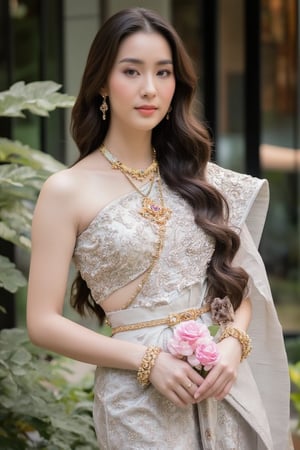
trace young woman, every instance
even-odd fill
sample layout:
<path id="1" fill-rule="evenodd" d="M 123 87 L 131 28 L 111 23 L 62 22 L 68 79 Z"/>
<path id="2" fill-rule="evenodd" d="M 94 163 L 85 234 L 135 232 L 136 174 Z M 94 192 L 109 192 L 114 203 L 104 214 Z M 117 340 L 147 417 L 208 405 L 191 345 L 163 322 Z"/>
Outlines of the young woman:
<path id="1" fill-rule="evenodd" d="M 206 131 L 193 114 L 192 107 L 196 85 L 195 73 L 181 41 L 173 28 L 154 12 L 137 8 L 121 11 L 109 19 L 98 33 L 91 47 L 72 118 L 73 135 L 81 156 L 73 166 L 50 177 L 44 185 L 37 204 L 32 227 L 32 254 L 28 295 L 28 331 L 34 343 L 72 358 L 96 365 L 94 420 L 100 449 L 256 450 L 283 450 L 288 448 L 289 391 L 288 374 L 281 330 L 272 301 L 262 262 L 257 251 L 267 209 L 268 191 L 267 182 L 229 171 L 210 163 L 210 141 Z M 186 360 L 170 355 L 168 347 L 175 325 L 189 319 L 212 324 L 214 300 L 229 298 L 234 311 L 230 325 L 223 327 L 218 340 L 219 360 L 204 378 Z M 63 317 L 63 306 L 70 264 L 73 258 L 79 273 L 73 287 L 73 306 L 82 314 L 87 310 L 93 311 L 102 322 L 105 316 L 112 328 L 112 337 L 103 336 Z M 248 327 L 253 347 L 252 355 L 246 359 L 251 348 Z"/>

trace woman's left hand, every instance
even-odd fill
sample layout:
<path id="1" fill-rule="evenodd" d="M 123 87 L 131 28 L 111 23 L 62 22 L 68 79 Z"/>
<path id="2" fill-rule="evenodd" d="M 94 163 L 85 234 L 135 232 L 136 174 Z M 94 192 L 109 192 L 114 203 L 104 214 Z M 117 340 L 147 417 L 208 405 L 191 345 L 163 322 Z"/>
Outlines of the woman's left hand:
<path id="1" fill-rule="evenodd" d="M 194 395 L 195 400 L 199 402 L 205 399 L 213 397 L 218 400 L 222 400 L 230 391 L 232 386 L 236 379 L 241 357 L 241 346 L 238 340 L 232 337 L 229 337 L 218 343 L 218 347 L 220 354 L 220 361 L 209 371 L 201 385 L 196 391 Z"/>

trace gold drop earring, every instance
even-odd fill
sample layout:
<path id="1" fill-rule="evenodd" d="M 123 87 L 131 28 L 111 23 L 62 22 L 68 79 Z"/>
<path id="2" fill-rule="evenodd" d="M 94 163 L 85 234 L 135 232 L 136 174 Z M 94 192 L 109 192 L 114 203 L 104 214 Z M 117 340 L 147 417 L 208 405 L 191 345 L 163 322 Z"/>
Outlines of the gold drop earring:
<path id="1" fill-rule="evenodd" d="M 106 118 L 106 112 L 107 112 L 109 108 L 108 109 L 108 105 L 106 101 L 107 96 L 105 95 L 103 95 L 103 100 L 99 108 L 99 109 L 102 113 L 102 118 L 105 122 Z"/>

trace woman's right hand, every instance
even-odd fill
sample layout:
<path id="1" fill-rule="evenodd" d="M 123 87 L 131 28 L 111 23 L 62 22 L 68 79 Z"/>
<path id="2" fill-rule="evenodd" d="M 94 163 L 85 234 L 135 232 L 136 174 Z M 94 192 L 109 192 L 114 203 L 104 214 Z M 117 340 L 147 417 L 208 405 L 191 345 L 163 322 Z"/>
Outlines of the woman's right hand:
<path id="1" fill-rule="evenodd" d="M 177 358 L 166 352 L 161 352 L 158 356 L 155 364 L 150 373 L 150 380 L 153 386 L 163 395 L 175 405 L 181 407 L 186 407 L 187 405 L 196 403 L 194 396 L 197 389 L 202 383 L 204 381 L 203 377 L 186 362 Z"/>

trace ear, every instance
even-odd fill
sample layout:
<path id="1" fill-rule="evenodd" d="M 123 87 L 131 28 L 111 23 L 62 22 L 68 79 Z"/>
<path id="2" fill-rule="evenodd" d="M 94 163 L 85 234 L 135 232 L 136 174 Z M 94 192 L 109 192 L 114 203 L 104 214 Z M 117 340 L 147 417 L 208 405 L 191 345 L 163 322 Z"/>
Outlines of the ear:
<path id="1" fill-rule="evenodd" d="M 102 87 L 100 90 L 100 92 L 99 92 L 101 96 L 108 96 L 107 90 L 106 87 Z"/>

